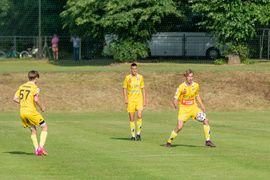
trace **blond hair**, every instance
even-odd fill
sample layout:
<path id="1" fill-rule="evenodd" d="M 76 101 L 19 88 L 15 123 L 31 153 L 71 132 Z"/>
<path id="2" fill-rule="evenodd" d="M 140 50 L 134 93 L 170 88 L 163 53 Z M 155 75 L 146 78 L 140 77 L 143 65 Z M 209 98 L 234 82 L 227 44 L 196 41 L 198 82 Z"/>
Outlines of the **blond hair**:
<path id="1" fill-rule="evenodd" d="M 31 81 L 35 79 L 37 76 L 39 79 L 39 72 L 34 70 L 33 70 L 28 73 L 28 77 L 29 81 Z"/>
<path id="2" fill-rule="evenodd" d="M 194 72 L 190 69 L 187 69 L 184 74 L 185 78 L 186 77 L 190 76 L 188 75 L 192 73 L 194 76 Z"/>

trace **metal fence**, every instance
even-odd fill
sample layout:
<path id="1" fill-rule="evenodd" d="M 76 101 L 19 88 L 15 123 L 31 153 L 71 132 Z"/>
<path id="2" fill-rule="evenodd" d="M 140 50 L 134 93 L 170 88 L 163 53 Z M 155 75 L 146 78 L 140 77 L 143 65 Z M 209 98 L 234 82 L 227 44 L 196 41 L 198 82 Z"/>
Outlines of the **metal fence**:
<path id="1" fill-rule="evenodd" d="M 38 46 L 38 36 L 0 36 L 0 51 L 5 52 L 11 51 L 12 50 L 16 50 L 19 54 L 24 51 L 32 51 L 32 50 L 37 48 Z M 80 44 L 80 59 L 85 60 L 90 60 L 94 58 L 98 59 L 102 59 L 107 57 L 102 56 L 102 53 L 104 40 L 92 42 L 91 40 L 82 40 Z M 73 45 L 70 41 L 70 37 L 59 37 L 59 60 L 70 60 L 74 59 L 73 49 Z M 51 39 L 52 41 L 52 36 L 46 36 L 42 37 L 42 46 L 43 58 L 53 59 L 51 45 L 52 47 Z"/>
<path id="2" fill-rule="evenodd" d="M 215 43 L 210 37 L 189 35 L 173 36 L 164 35 L 154 36 L 152 40 L 149 44 L 150 45 L 151 55 L 147 58 L 142 58 L 138 61 L 146 61 L 150 62 L 163 61 L 185 61 L 189 60 L 192 62 L 214 62 L 207 54 L 211 44 Z M 38 36 L 0 36 L 0 52 L 8 52 L 13 50 L 18 52 L 18 54 L 24 51 L 30 52 L 38 46 Z M 80 46 L 80 60 L 90 60 L 94 61 L 112 60 L 112 57 L 104 56 L 102 52 L 103 52 L 105 42 L 105 39 L 94 40 L 86 39 L 82 39 Z M 249 57 L 255 59 L 269 59 L 270 49 L 270 40 L 269 36 L 262 36 L 260 35 L 251 40 L 248 41 Z M 59 36 L 59 60 L 74 60 L 73 45 L 70 41 L 70 37 L 63 37 Z M 42 39 L 42 48 L 43 58 L 45 58 L 53 60 L 51 45 L 52 36 L 44 36 Z M 33 56 L 34 59 L 37 56 Z"/>

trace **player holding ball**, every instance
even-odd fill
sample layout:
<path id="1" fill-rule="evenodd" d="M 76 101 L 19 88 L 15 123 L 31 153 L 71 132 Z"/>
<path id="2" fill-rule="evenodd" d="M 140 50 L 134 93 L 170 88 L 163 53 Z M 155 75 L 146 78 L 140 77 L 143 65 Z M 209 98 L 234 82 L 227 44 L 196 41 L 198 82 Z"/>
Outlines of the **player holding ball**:
<path id="1" fill-rule="evenodd" d="M 168 141 L 166 145 L 166 147 L 170 147 L 171 144 L 178 134 L 178 133 L 182 128 L 184 124 L 190 116 L 193 120 L 196 120 L 196 115 L 201 112 L 205 112 L 205 108 L 199 95 L 199 86 L 197 83 L 193 82 L 193 77 L 194 73 L 191 69 L 187 69 L 184 75 L 185 77 L 185 82 L 180 85 L 176 91 L 173 102 L 175 109 L 179 108 L 178 117 L 178 121 L 177 126 L 172 132 Z M 206 141 L 204 145 L 212 147 L 217 147 L 210 140 L 210 130 L 209 121 L 207 116 L 203 122 Z M 201 105 L 202 111 L 197 105 L 196 101 Z"/>

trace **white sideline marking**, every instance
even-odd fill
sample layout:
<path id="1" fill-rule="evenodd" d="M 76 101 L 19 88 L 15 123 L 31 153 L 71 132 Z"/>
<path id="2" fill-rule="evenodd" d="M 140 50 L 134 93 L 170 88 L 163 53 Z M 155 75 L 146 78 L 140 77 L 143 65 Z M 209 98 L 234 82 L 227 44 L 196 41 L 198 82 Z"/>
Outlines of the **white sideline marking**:
<path id="1" fill-rule="evenodd" d="M 166 157 L 181 156 L 205 156 L 207 155 L 205 154 L 172 154 L 170 155 L 142 155 L 126 156 L 127 157 Z M 218 154 L 216 155 L 210 154 L 206 156 L 239 156 L 237 153 L 237 155 L 235 154 Z M 111 157 L 120 157 L 118 156 L 108 156 Z M 121 157 L 123 157 L 122 155 Z"/>
<path id="2" fill-rule="evenodd" d="M 81 122 L 85 122 L 83 121 L 51 121 L 54 122 L 65 122 L 63 123 L 70 122 L 75 122 L 73 123 Z"/>
<path id="3" fill-rule="evenodd" d="M 124 156 L 118 155 L 120 156 L 107 156 L 110 157 L 114 157 L 112 158 L 119 157 L 167 157 L 182 156 L 250 156 L 250 154 L 167 154 L 169 155 L 165 154 L 166 155 L 162 154 L 160 154 L 162 155 L 136 155 L 130 156 L 132 155 L 127 156 L 123 155 Z M 258 154 L 255 156 L 263 156 L 265 157 L 269 155 L 267 154 Z"/>

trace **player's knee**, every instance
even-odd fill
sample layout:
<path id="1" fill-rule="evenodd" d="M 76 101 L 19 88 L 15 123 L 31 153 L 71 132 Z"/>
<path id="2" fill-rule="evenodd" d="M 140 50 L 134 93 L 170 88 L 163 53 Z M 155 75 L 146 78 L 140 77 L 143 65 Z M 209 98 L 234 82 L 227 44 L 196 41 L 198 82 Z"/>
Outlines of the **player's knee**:
<path id="1" fill-rule="evenodd" d="M 45 125 L 41 127 L 42 131 L 48 131 L 48 127 L 46 123 Z"/>
<path id="2" fill-rule="evenodd" d="M 209 121 L 207 117 L 203 122 L 204 125 L 209 125 Z"/>
<path id="3" fill-rule="evenodd" d="M 30 128 L 31 132 L 31 135 L 35 135 L 36 133 L 36 128 L 32 127 Z"/>
<path id="4" fill-rule="evenodd" d="M 142 118 L 142 115 L 137 115 L 137 118 L 140 119 Z"/>

